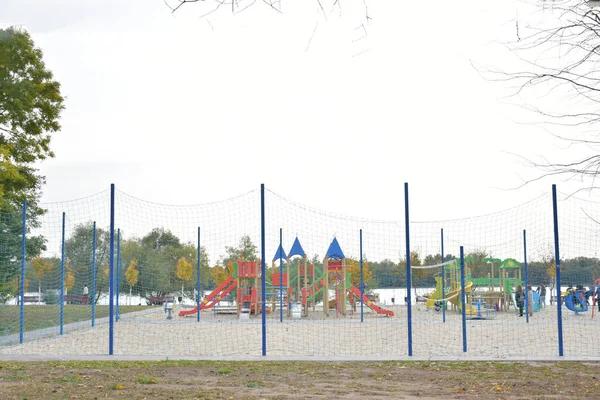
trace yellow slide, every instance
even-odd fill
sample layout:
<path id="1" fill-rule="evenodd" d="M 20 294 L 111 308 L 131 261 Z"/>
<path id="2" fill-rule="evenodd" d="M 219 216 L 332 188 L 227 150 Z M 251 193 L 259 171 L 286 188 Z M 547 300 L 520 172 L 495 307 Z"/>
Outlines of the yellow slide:
<path id="1" fill-rule="evenodd" d="M 451 303 L 457 306 L 460 311 L 459 303 L 461 291 L 460 286 L 459 288 L 450 292 L 446 294 L 446 299 Z M 466 309 L 466 315 L 477 315 L 477 309 L 467 304 L 468 306 Z M 465 293 L 470 293 L 472 286 L 472 282 L 468 282 L 465 286 Z"/>
<path id="2" fill-rule="evenodd" d="M 435 306 L 435 304 L 441 297 L 442 292 L 441 287 L 441 277 L 435 277 L 436 281 L 436 287 L 434 291 L 431 294 L 426 301 L 425 306 L 426 304 L 426 309 L 428 309 Z"/>

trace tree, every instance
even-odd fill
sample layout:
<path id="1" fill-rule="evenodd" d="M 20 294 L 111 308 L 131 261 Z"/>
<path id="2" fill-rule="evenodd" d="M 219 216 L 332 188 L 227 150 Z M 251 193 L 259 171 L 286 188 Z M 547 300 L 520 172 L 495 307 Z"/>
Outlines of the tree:
<path id="1" fill-rule="evenodd" d="M 96 291 L 94 300 L 96 303 L 101 294 L 108 291 L 108 274 L 102 273 L 103 271 L 108 270 L 110 253 L 110 235 L 108 230 L 96 228 L 96 269 L 92 272 L 93 242 L 93 221 L 76 225 L 73 232 L 69 238 L 65 240 L 65 255 L 66 261 L 71 265 L 78 267 L 72 269 L 75 276 L 75 290 L 80 293 L 84 285 L 89 285 L 95 274 L 96 282 Z"/>
<path id="2" fill-rule="evenodd" d="M 246 235 L 241 237 L 237 247 L 226 247 L 227 256 L 222 260 L 222 265 L 227 265 L 228 262 L 233 261 L 241 260 L 254 262 L 258 260 L 257 252 L 258 250 L 256 245 L 251 240 L 250 236 Z"/>
<path id="3" fill-rule="evenodd" d="M 417 296 L 417 286 L 423 286 L 423 280 L 430 274 L 430 270 L 422 269 L 416 268 L 418 269 L 412 269 L 411 272 L 413 279 L 413 285 L 415 292 L 415 299 Z M 411 251 L 410 256 L 410 266 L 412 267 L 421 266 L 422 264 L 420 256 L 417 251 Z"/>
<path id="4" fill-rule="evenodd" d="M 0 218 L 0 232 L 12 231 L 17 232 L 16 237 L 21 238 L 21 207 L 23 202 L 27 200 L 27 233 L 32 228 L 39 227 L 39 218 L 45 211 L 39 206 L 40 190 L 45 178 L 38 174 L 35 164 L 53 155 L 50 149 L 51 134 L 60 130 L 59 119 L 64 106 L 59 84 L 44 64 L 41 50 L 35 47 L 32 39 L 26 31 L 13 28 L 0 29 L 0 211 L 16 216 L 10 219 Z M 19 273 L 19 264 L 16 255 L 20 254 L 20 240 L 16 240 L 3 249 L 3 255 L 0 259 L 0 294 L 6 291 L 5 285 Z M 45 248 L 45 239 L 40 236 L 28 236 L 26 245 L 28 257 L 38 257 Z"/>
<path id="5" fill-rule="evenodd" d="M 38 298 L 41 302 L 41 291 L 42 281 L 43 277 L 53 269 L 54 264 L 51 260 L 41 257 L 36 257 L 38 258 L 33 258 L 30 262 L 33 269 L 34 276 L 38 283 Z"/>
<path id="6" fill-rule="evenodd" d="M 67 261 L 65 264 L 65 282 L 64 280 L 65 294 L 67 294 L 74 287 L 76 279 L 72 269 L 69 265 Z"/>
<path id="7" fill-rule="evenodd" d="M 184 284 L 191 279 L 193 273 L 192 264 L 184 258 L 180 258 L 177 263 L 177 276 L 182 282 L 182 290 L 181 288 L 182 300 L 184 296 Z"/>
<path id="8" fill-rule="evenodd" d="M 216 12 L 229 10 L 234 15 L 244 11 L 254 6 L 255 0 L 245 4 L 241 1 L 237 0 L 164 0 L 165 5 L 170 9 L 173 14 L 185 5 L 197 5 L 201 19 Z M 342 1 L 338 0 L 316 0 L 309 2 L 299 2 L 298 4 L 312 8 L 327 20 L 328 13 L 343 12 Z M 366 26 L 371 18 L 368 11 L 367 0 L 354 0 L 349 3 L 355 3 L 349 9 L 360 9 L 361 20 Z M 270 11 L 280 14 L 283 12 L 281 0 L 263 0 L 263 2 L 258 2 L 255 6 L 265 6 Z M 363 25 L 362 28 L 366 34 L 366 29 Z"/>
<path id="9" fill-rule="evenodd" d="M 162 228 L 154 228 L 152 231 L 142 238 L 141 243 L 142 246 L 147 249 L 160 251 L 168 247 L 172 247 L 177 248 L 181 246 L 181 243 L 178 237 L 177 237 L 171 232 Z"/>
<path id="10" fill-rule="evenodd" d="M 129 285 L 130 285 L 130 291 L 129 295 L 130 299 L 130 304 L 131 306 L 132 287 L 137 283 L 138 279 L 139 272 L 137 269 L 138 262 L 136 259 L 132 259 L 126 271 L 125 272 L 125 276 Z"/>
<path id="11" fill-rule="evenodd" d="M 468 266 L 472 277 L 481 278 L 485 278 L 490 271 L 490 267 L 485 261 L 485 259 L 493 256 L 483 249 L 477 249 L 469 254 L 465 257 L 467 260 Z"/>
<path id="12" fill-rule="evenodd" d="M 217 286 L 224 282 L 225 280 L 229 275 L 227 268 L 223 266 L 219 265 L 215 265 L 215 266 L 211 268 L 211 277 L 214 282 Z"/>
<path id="13" fill-rule="evenodd" d="M 191 272 L 189 280 L 198 280 L 197 246 L 191 243 L 183 243 L 171 232 L 163 228 L 155 228 L 141 239 L 135 237 L 121 241 L 121 257 L 123 265 L 129 265 L 132 260 L 136 260 L 139 273 L 138 281 L 130 288 L 130 292 L 145 297 L 171 293 L 181 288 L 177 268 L 173 267 L 183 258 L 190 264 Z M 211 287 L 213 283 L 211 278 L 207 252 L 205 248 L 201 246 L 200 253 L 201 261 L 200 265 L 201 291 Z M 189 288 L 189 297 L 193 297 L 194 288 Z"/>
<path id="14" fill-rule="evenodd" d="M 348 272 L 350 272 L 350 276 L 351 284 L 360 289 L 360 262 L 354 259 L 346 258 L 346 267 Z M 363 281 L 365 284 L 373 279 L 373 275 L 370 269 L 369 262 L 365 261 L 363 263 Z"/>
<path id="15" fill-rule="evenodd" d="M 565 152 L 566 160 L 551 160 L 544 158 L 538 161 L 524 157 L 528 164 L 541 171 L 539 175 L 525 181 L 523 185 L 549 177 L 565 176 L 569 178 L 578 177 L 583 181 L 591 177 L 590 185 L 576 191 L 596 189 L 594 178 L 598 176 L 600 164 L 600 135 L 596 127 L 600 119 L 598 104 L 600 100 L 600 72 L 596 67 L 600 59 L 600 8 L 596 8 L 590 0 L 555 0 L 551 2 L 533 0 L 529 2 L 533 17 L 525 21 L 522 14 L 516 22 L 515 40 L 507 44 L 521 66 L 515 68 L 481 69 L 490 79 L 516 84 L 515 97 L 520 105 L 542 118 L 541 122 L 555 137 L 579 152 L 571 157 Z M 541 18 L 536 18 L 541 11 Z"/>
<path id="16" fill-rule="evenodd" d="M 373 281 L 372 286 L 379 288 L 394 288 L 402 286 L 402 280 L 405 279 L 405 272 L 401 268 L 403 264 L 395 263 L 387 258 L 379 262 L 371 262 L 370 268 L 373 275 Z M 403 262 L 404 268 L 407 265 Z"/>

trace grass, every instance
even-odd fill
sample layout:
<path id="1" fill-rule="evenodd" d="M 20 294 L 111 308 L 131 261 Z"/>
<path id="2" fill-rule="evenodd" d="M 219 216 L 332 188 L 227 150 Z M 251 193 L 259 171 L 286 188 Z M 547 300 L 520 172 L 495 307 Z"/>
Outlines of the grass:
<path id="1" fill-rule="evenodd" d="M 232 372 L 230 368 L 221 368 L 216 371 L 216 373 L 219 375 L 226 375 L 231 373 Z"/>
<path id="2" fill-rule="evenodd" d="M 24 329 L 26 332 L 60 325 L 60 305 L 26 305 L 24 308 Z M 19 333 L 20 310 L 20 306 L 12 305 L 0 305 L 0 325 L 2 328 L 0 335 L 9 335 Z M 91 320 L 91 305 L 65 305 L 63 321 L 66 324 L 83 321 Z M 103 318 L 109 315 L 109 305 L 96 305 L 95 318 Z M 141 306 L 120 306 L 119 309 L 120 314 L 143 310 L 147 307 Z"/>
<path id="3" fill-rule="evenodd" d="M 157 384 L 156 379 L 148 375 L 139 375 L 137 378 L 137 383 L 140 384 Z"/>

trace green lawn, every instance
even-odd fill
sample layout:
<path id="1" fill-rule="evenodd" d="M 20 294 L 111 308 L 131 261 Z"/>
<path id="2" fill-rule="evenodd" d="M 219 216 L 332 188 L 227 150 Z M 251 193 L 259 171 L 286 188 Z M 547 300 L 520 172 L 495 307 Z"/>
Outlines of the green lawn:
<path id="1" fill-rule="evenodd" d="M 60 325 L 60 305 L 26 305 L 24 308 L 24 327 L 25 331 L 31 331 Z M 0 305 L 0 336 L 19 333 L 20 307 L 13 305 Z M 64 305 L 64 324 L 82 321 L 91 320 L 91 305 Z M 105 305 L 96 305 L 95 318 L 97 319 L 109 316 L 109 306 Z M 123 314 L 131 312 L 145 310 L 147 306 L 126 306 L 120 305 L 118 313 Z"/>

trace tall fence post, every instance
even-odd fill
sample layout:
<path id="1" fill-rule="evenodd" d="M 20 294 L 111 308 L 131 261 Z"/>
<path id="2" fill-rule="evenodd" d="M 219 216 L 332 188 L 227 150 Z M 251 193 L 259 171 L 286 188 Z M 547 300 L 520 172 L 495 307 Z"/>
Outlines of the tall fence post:
<path id="1" fill-rule="evenodd" d="M 359 234 L 359 239 L 360 247 L 359 245 L 360 253 L 360 293 L 361 315 L 361 323 L 364 322 L 364 299 L 363 301 L 364 294 L 364 290 L 363 267 L 363 244 L 362 229 L 360 229 Z"/>
<path id="2" fill-rule="evenodd" d="M 525 285 L 525 294 L 526 292 L 525 301 L 526 319 L 526 323 L 529 323 L 529 307 L 531 306 L 533 310 L 533 304 L 529 305 L 529 291 L 530 293 L 528 274 L 527 252 L 526 239 L 526 231 L 524 228 L 523 233 L 524 258 L 524 263 Z"/>
<path id="3" fill-rule="evenodd" d="M 25 282 L 25 270 L 26 248 L 26 235 L 27 231 L 26 226 L 26 220 L 27 202 L 24 200 L 22 208 L 22 229 L 21 252 L 21 265 L 20 288 L 20 316 L 19 341 L 21 345 L 24 340 L 24 304 Z M 41 293 L 38 293 L 38 297 L 41 301 Z"/>
<path id="4" fill-rule="evenodd" d="M 558 222 L 557 197 L 556 186 L 554 183 L 552 186 L 553 210 L 554 233 L 555 251 L 555 263 L 556 285 L 557 297 L 556 295 L 557 313 L 559 356 L 564 356 L 563 339 L 562 314 L 561 282 L 560 267 L 559 241 Z"/>
<path id="5" fill-rule="evenodd" d="M 280 276 L 279 274 L 280 302 L 280 322 L 283 322 L 283 290 L 282 286 L 283 282 L 282 276 L 283 272 L 282 263 L 283 254 L 282 239 L 282 228 L 280 228 L 280 246 L 281 252 L 282 253 L 278 254 L 279 260 L 279 268 Z M 290 300 L 288 297 L 288 312 L 289 310 L 290 304 Z M 289 287 L 289 277 L 288 275 L 287 280 L 288 280 L 287 284 Z M 289 267 L 288 270 L 289 272 Z"/>
<path id="6" fill-rule="evenodd" d="M 201 321 L 200 320 L 201 302 L 202 297 L 201 292 L 201 246 L 200 242 L 201 236 L 201 230 L 198 226 L 197 237 L 197 322 Z"/>
<path id="7" fill-rule="evenodd" d="M 115 212 L 115 185 L 111 183 L 110 204 L 110 236 L 109 241 L 110 241 L 109 264 L 109 355 L 114 355 L 114 280 L 114 242 Z"/>
<path id="8" fill-rule="evenodd" d="M 120 227 L 117 231 L 117 260 L 116 269 L 115 284 L 116 288 L 115 309 L 115 320 L 119 322 L 120 314 L 119 306 L 120 288 L 120 277 L 121 273 L 120 273 L 122 266 L 120 248 L 121 235 L 120 234 Z"/>
<path id="9" fill-rule="evenodd" d="M 410 245 L 409 222 L 409 199 L 408 184 L 406 181 L 404 185 L 405 193 L 405 225 L 406 247 L 406 274 L 407 284 L 406 282 L 407 292 L 406 300 L 407 306 L 407 316 L 408 338 L 408 355 L 412 357 L 412 320 L 411 297 L 411 276 L 410 253 Z"/>
<path id="10" fill-rule="evenodd" d="M 462 320 L 462 325 L 463 347 L 463 352 L 467 352 L 467 341 L 466 318 L 466 304 L 465 281 L 465 273 L 464 254 L 464 250 L 463 246 L 460 246 L 460 264 L 461 272 L 460 270 L 461 277 L 460 275 L 461 283 L 461 298 Z"/>
<path id="11" fill-rule="evenodd" d="M 95 325 L 95 309 L 96 303 L 95 305 L 96 285 L 96 251 L 97 242 L 96 231 L 96 221 L 93 222 L 92 247 L 92 274 L 91 295 L 89 298 L 91 302 L 91 324 L 93 328 Z"/>
<path id="12" fill-rule="evenodd" d="M 442 315 L 443 323 L 447 322 L 446 321 L 446 306 L 447 302 L 442 299 L 445 299 L 445 268 L 444 261 L 445 263 L 444 254 L 444 232 L 442 227 L 441 232 L 441 261 L 442 265 L 441 270 L 441 294 L 442 302 L 441 300 Z"/>
<path id="13" fill-rule="evenodd" d="M 61 279 L 60 302 L 60 335 L 63 335 L 64 316 L 65 286 L 65 221 L 66 215 L 64 211 L 62 214 L 62 225 L 61 248 Z"/>
<path id="14" fill-rule="evenodd" d="M 264 188 L 264 184 L 261 184 L 261 293 L 262 331 L 262 355 L 266 357 L 266 279 L 265 256 L 266 258 L 265 249 L 265 205 Z"/>

